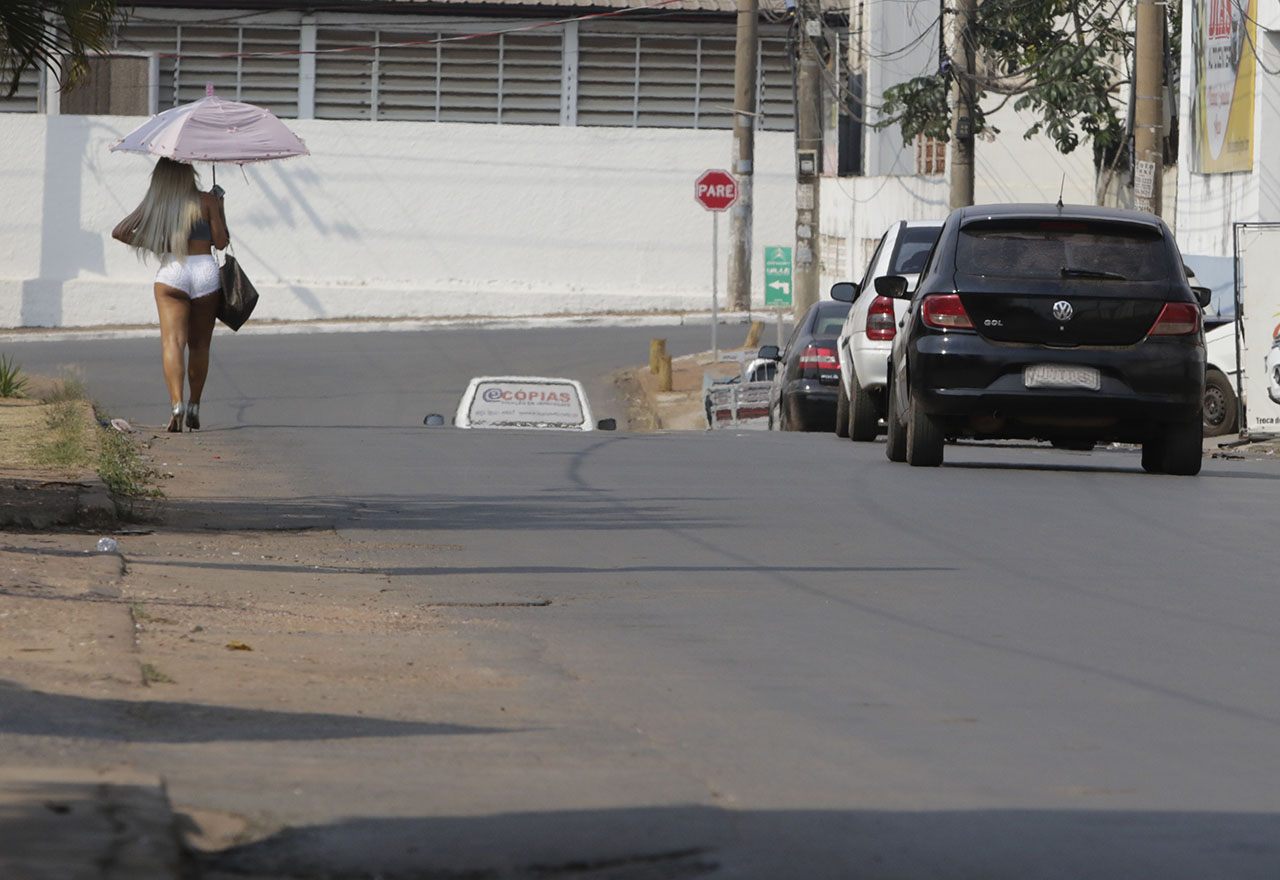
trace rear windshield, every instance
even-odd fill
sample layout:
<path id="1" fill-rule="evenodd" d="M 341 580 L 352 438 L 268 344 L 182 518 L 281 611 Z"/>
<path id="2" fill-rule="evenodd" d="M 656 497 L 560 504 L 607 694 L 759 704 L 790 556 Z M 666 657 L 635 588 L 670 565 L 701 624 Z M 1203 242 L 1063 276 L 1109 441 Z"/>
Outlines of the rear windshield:
<path id="1" fill-rule="evenodd" d="M 1080 277 L 1121 280 L 1160 280 L 1168 277 L 1168 253 L 1160 232 L 1150 227 L 1123 224 L 1052 220 L 1000 220 L 970 223 L 961 230 L 956 253 L 956 269 L 963 274 L 1045 278 Z"/>
<path id="2" fill-rule="evenodd" d="M 930 250 L 936 241 L 940 232 L 940 226 L 910 226 L 903 229 L 897 243 L 889 274 L 899 275 L 920 274 Z"/>
<path id="3" fill-rule="evenodd" d="M 811 330 L 813 336 L 838 336 L 842 328 L 849 310 L 849 304 L 840 302 L 827 302 L 820 305 L 816 311 Z"/>
<path id="4" fill-rule="evenodd" d="M 845 316 L 821 316 L 816 323 L 814 330 L 814 336 L 837 336 L 841 331 L 845 320 Z"/>

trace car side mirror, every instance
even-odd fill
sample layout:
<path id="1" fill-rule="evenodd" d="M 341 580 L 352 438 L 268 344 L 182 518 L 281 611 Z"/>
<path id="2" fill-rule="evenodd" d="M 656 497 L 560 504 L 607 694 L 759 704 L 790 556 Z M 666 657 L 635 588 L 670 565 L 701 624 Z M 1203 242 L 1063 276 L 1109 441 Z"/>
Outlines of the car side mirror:
<path id="1" fill-rule="evenodd" d="M 612 431 L 616 430 L 616 419 L 612 418 L 607 418 L 597 421 L 597 429 L 603 431 Z"/>
<path id="2" fill-rule="evenodd" d="M 776 361 L 780 360 L 780 355 L 778 346 L 774 345 L 765 345 L 760 348 L 757 354 L 757 358 Z"/>
<path id="3" fill-rule="evenodd" d="M 1191 289 L 1195 296 L 1201 308 L 1207 308 L 1210 304 L 1212 297 L 1212 292 L 1210 288 L 1201 286 L 1192 286 Z"/>
<path id="4" fill-rule="evenodd" d="M 906 277 L 895 275 L 875 277 L 874 284 L 875 290 L 880 295 L 895 299 L 906 299 L 908 284 Z"/>
<path id="5" fill-rule="evenodd" d="M 859 291 L 859 286 L 853 282 L 837 282 L 830 288 L 830 295 L 833 300 L 850 303 L 854 302 L 858 295 Z"/>

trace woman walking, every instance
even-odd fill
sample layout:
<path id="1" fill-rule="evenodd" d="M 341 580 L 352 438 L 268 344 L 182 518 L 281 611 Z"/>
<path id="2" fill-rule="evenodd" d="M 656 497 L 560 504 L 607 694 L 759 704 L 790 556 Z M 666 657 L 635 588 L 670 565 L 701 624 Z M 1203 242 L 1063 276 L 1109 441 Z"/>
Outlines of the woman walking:
<path id="1" fill-rule="evenodd" d="M 161 262 L 153 284 L 161 332 L 163 370 L 170 398 L 171 412 L 167 431 L 199 430 L 199 404 L 208 372 L 211 340 L 221 298 L 219 269 L 211 249 L 225 249 L 229 242 L 220 186 L 202 193 L 194 166 L 161 157 L 152 173 L 149 188 L 140 205 L 114 228 L 113 237 L 135 249 L 141 258 L 154 254 Z M 190 390 L 184 406 L 184 377 Z"/>

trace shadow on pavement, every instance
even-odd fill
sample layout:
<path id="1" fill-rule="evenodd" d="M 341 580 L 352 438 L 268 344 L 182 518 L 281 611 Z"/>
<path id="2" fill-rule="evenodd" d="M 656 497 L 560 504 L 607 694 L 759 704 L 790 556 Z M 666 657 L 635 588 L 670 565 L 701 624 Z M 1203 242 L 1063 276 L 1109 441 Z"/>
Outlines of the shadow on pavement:
<path id="1" fill-rule="evenodd" d="M 624 505 L 613 498 L 516 496 L 487 500 L 461 496 L 434 496 L 419 502 L 407 497 L 371 496 L 318 497 L 175 500 L 166 503 L 163 518 L 166 525 L 220 531 L 263 529 L 279 531 L 331 528 L 353 525 L 368 529 L 426 529 L 458 531 L 579 529 L 584 530 L 626 530 L 659 526 L 677 528 L 729 528 L 735 525 L 731 520 L 681 515 L 679 510 L 690 499 L 629 497 Z"/>
<path id="2" fill-rule="evenodd" d="M 301 741 L 408 736 L 496 734 L 515 732 L 519 729 L 395 720 L 327 713 L 287 712 L 158 700 L 137 701 L 87 698 L 28 690 L 10 682 L 0 681 L 0 734 L 90 739 L 114 742 L 183 743 L 267 741 Z"/>
<path id="3" fill-rule="evenodd" d="M 848 811 L 832 810 L 735 810 L 692 806 L 502 814 L 478 817 L 357 819 L 325 825 L 287 829 L 261 841 L 201 856 L 206 876 L 243 876 L 351 878 L 536 878 L 559 877 L 638 880 L 703 877 L 889 880 L 936 878 L 951 880 L 1069 880 L 1136 877 L 1188 880 L 1227 876 L 1236 880 L 1273 880 L 1280 857 L 1280 834 L 1275 814 L 1104 810 Z"/>

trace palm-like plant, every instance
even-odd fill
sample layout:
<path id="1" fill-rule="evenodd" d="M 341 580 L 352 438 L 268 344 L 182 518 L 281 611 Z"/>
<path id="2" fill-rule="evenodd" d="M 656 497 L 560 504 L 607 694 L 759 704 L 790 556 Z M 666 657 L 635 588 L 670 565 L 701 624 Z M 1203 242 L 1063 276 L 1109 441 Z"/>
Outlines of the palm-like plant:
<path id="1" fill-rule="evenodd" d="M 16 93 L 23 73 L 28 69 L 42 65 L 51 69 L 63 89 L 71 87 L 87 72 L 89 55 L 106 50 L 109 46 L 113 27 L 120 15 L 116 0 L 3 0 L 0 4 L 0 86 L 10 98 Z"/>
<path id="2" fill-rule="evenodd" d="M 27 378 L 21 375 L 21 369 L 6 355 L 0 355 L 0 398 L 12 398 L 21 397 L 28 383 Z"/>

